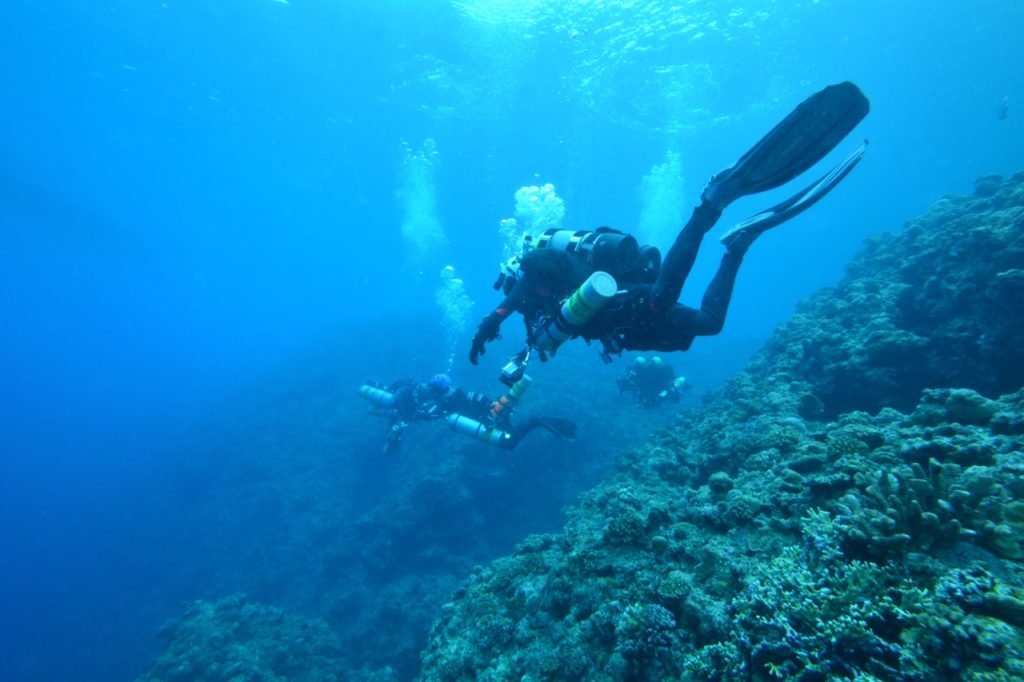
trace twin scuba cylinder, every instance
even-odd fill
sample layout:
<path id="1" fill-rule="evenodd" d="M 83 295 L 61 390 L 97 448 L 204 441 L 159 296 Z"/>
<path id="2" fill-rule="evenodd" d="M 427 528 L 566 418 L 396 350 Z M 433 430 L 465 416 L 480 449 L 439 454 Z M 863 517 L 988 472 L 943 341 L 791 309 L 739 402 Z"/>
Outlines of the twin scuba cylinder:
<path id="1" fill-rule="evenodd" d="M 520 254 L 509 258 L 501 264 L 498 276 L 493 285 L 493 289 L 503 291 L 507 296 L 519 278 L 519 266 L 523 256 L 536 249 L 548 249 L 563 250 L 581 259 L 594 271 L 605 271 L 621 282 L 653 283 L 656 279 L 661 265 L 661 255 L 658 248 L 650 245 L 640 245 L 635 237 L 609 227 L 600 227 L 594 230 L 573 230 L 554 228 L 544 231 L 535 241 L 529 233 L 523 234 Z"/>
<path id="2" fill-rule="evenodd" d="M 661 253 L 655 246 L 640 245 L 634 236 L 608 227 L 600 227 L 592 231 L 580 231 L 552 228 L 542 233 L 537 240 L 535 248 L 546 248 L 566 251 L 584 260 L 593 270 L 608 272 L 620 281 L 649 283 L 655 280 L 661 264 Z"/>

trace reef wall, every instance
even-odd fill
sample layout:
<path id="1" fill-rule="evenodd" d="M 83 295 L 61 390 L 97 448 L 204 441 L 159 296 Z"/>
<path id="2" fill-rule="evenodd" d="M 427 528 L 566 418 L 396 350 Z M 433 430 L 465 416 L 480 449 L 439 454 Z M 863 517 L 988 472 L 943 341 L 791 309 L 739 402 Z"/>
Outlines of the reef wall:
<path id="1" fill-rule="evenodd" d="M 442 611 L 423 656 L 422 680 L 765 680 L 774 679 L 987 680 L 1024 678 L 1024 320 L 1024 173 L 1004 182 L 995 176 L 979 179 L 974 197 L 947 197 L 901 232 L 872 237 L 838 286 L 815 295 L 771 339 L 746 370 L 699 411 L 688 413 L 621 458 L 617 473 L 580 499 L 563 533 L 530 537 L 510 556 L 478 569 Z"/>
<path id="2" fill-rule="evenodd" d="M 622 366 L 603 367 L 592 348 L 572 348 L 544 368 L 512 418 L 519 420 L 535 414 L 576 417 L 581 430 L 571 448 L 561 448 L 553 435 L 537 429 L 510 454 L 455 433 L 438 420 L 412 424 L 398 453 L 381 455 L 388 419 L 371 415 L 356 389 L 368 379 L 425 378 L 440 368 L 427 359 L 444 357 L 443 339 L 410 338 L 409 329 L 429 328 L 430 317 L 369 325 L 359 334 L 344 333 L 289 361 L 212 416 L 209 424 L 177 444 L 133 490 L 130 535 L 136 548 L 129 563 L 111 567 L 145 584 L 146 599 L 125 600 L 124 642 L 148 649 L 142 663 L 157 659 L 146 680 L 296 679 L 294 661 L 275 652 L 297 631 L 294 622 L 325 623 L 338 642 L 309 665 L 345 680 L 412 680 L 419 672 L 420 654 L 439 610 L 475 566 L 507 554 L 529 533 L 560 529 L 565 523 L 564 509 L 614 468 L 614 460 L 642 434 L 673 419 L 671 410 L 642 410 L 616 391 L 593 392 L 594 371 L 606 373 L 598 382 L 611 387 Z M 469 391 L 500 387 L 492 373 L 464 371 L 455 381 Z M 292 659 L 306 656 L 305 644 L 297 643 Z M 169 618 L 158 639 L 148 636 Z M 291 619 L 262 617 L 274 611 Z M 605 416 L 622 413 L 615 422 Z"/>
<path id="3" fill-rule="evenodd" d="M 900 233 L 881 233 L 870 238 L 848 267 L 848 275 L 836 288 L 823 290 L 801 305 L 796 315 L 779 329 L 747 369 L 754 382 L 791 379 L 808 383 L 808 389 L 821 400 L 823 413 L 830 418 L 851 410 L 874 412 L 886 406 L 910 411 L 924 388 L 942 386 L 970 388 L 989 395 L 1011 392 L 1024 385 L 1024 353 L 1021 342 L 1021 302 L 1024 298 L 1024 232 L 1021 215 L 1024 190 L 1019 174 L 1004 184 L 997 175 L 978 179 L 974 197 L 943 197 L 927 215 L 910 221 Z"/>

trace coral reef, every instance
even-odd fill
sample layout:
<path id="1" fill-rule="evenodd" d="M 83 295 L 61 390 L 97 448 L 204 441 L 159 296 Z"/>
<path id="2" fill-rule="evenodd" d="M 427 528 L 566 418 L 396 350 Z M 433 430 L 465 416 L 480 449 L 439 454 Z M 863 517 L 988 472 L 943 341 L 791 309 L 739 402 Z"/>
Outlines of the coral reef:
<path id="1" fill-rule="evenodd" d="M 997 175 L 983 178 L 986 190 L 971 198 L 945 197 L 929 213 L 908 223 L 902 233 L 884 233 L 871 237 L 848 267 L 848 277 L 834 288 L 824 290 L 807 300 L 758 355 L 747 369 L 758 380 L 784 372 L 793 380 L 808 382 L 808 392 L 817 398 L 830 418 L 855 409 L 872 412 L 887 406 L 909 410 L 922 388 L 942 386 L 969 388 L 990 395 L 1011 392 L 1024 385 L 1024 348 L 1020 341 L 1019 302 L 1024 294 L 1024 179 L 1020 173 L 1003 184 Z"/>
<path id="2" fill-rule="evenodd" d="M 424 657 L 424 680 L 458 680 L 493 673 L 496 679 L 659 679 L 686 674 L 698 679 L 731 680 L 752 666 L 754 679 L 852 679 L 859 675 L 882 679 L 984 678 L 987 673 L 1021 673 L 1016 661 L 1024 652 L 1024 574 L 1016 567 L 1024 539 L 1022 519 L 1024 437 L 997 433 L 995 415 L 1024 413 L 1024 392 L 985 402 L 993 410 L 986 424 L 963 425 L 948 421 L 964 402 L 978 402 L 974 392 L 931 389 L 909 416 L 890 409 L 874 417 L 859 412 L 828 424 L 810 425 L 781 451 L 776 436 L 765 437 L 753 453 L 743 423 L 732 427 L 741 460 L 732 474 L 695 468 L 684 485 L 661 475 L 663 444 L 656 437 L 645 462 L 634 452 L 616 477 L 589 493 L 574 510 L 564 535 L 530 539 L 514 555 L 478 572 L 443 614 Z M 697 444 L 720 427 L 711 419 L 688 425 Z M 945 411 L 936 423 L 934 409 Z M 473 647 L 482 636 L 487 646 Z M 457 665 L 448 657 L 458 650 Z"/>
<path id="3" fill-rule="evenodd" d="M 189 542 L 193 556 L 178 567 L 180 584 L 236 585 L 274 608 L 236 597 L 194 604 L 163 632 L 168 647 L 141 680 L 393 680 L 414 677 L 421 647 L 422 680 L 850 680 L 1021 679 L 1024 673 L 1024 361 L 1024 329 L 1016 311 L 1024 286 L 1024 176 L 980 180 L 975 197 L 946 198 L 899 234 L 874 236 L 837 286 L 813 296 L 722 391 L 619 456 L 616 471 L 576 500 L 562 533 L 530 536 L 499 560 L 526 527 L 550 527 L 551 506 L 593 483 L 610 449 L 635 440 L 637 417 L 601 420 L 602 429 L 582 429 L 578 447 L 590 457 L 553 460 L 545 447 L 518 449 L 514 466 L 502 468 L 445 433 L 423 431 L 394 464 L 354 453 L 375 451 L 375 436 L 355 412 L 339 411 L 337 366 L 241 419 L 242 425 L 195 448 L 195 472 L 175 472 L 188 506 L 170 498 L 167 506 L 223 523 Z M 559 362 L 564 394 L 587 396 L 592 413 L 605 415 L 569 348 Z M 537 410 L 558 410 L 560 397 L 537 392 Z M 218 569 L 192 578 L 197 556 Z M 234 438 L 241 434 L 264 434 L 265 443 Z M 342 467 L 336 453 L 350 450 Z"/>
<path id="4" fill-rule="evenodd" d="M 749 368 L 698 411 L 686 414 L 622 456 L 615 474 L 579 499 L 562 534 L 530 537 L 511 556 L 477 570 L 442 610 L 423 656 L 422 680 L 826 680 L 1020 679 L 1024 674 L 1024 415 L 1024 326 L 1015 310 L 1024 292 L 1024 175 L 1006 181 L 988 176 L 974 197 L 947 198 L 899 234 L 874 237 L 851 265 L 843 283 L 810 299 L 755 357 Z"/>
<path id="5" fill-rule="evenodd" d="M 264 681 L 292 680 L 298 682 L 335 682 L 342 679 L 341 651 L 338 640 L 324 621 L 285 614 L 281 610 L 249 601 L 243 595 L 234 595 L 213 603 L 198 600 L 187 607 L 182 617 L 164 626 L 160 634 L 169 644 L 148 672 L 139 678 L 139 682 L 237 682 L 241 680 Z"/>
<path id="6" fill-rule="evenodd" d="M 519 445 L 513 456 L 455 434 L 437 423 L 413 424 L 398 456 L 380 456 L 385 420 L 369 417 L 354 388 L 369 378 L 415 377 L 424 370 L 424 356 L 444 358 L 443 335 L 416 340 L 416 353 L 410 353 L 406 320 L 398 326 L 378 326 L 354 338 L 348 332 L 299 357 L 229 406 L 229 412 L 195 434 L 153 471 L 154 483 L 139 490 L 161 496 L 131 509 L 138 550 L 120 571 L 149 576 L 160 588 L 159 597 L 127 609 L 137 620 L 133 641 L 178 614 L 182 602 L 243 592 L 254 602 L 324 619 L 338 638 L 346 681 L 390 667 L 404 681 L 417 675 L 432 621 L 474 566 L 509 553 L 527 533 L 562 527 L 563 509 L 613 467 L 614 457 L 655 423 L 665 423 L 672 415 L 627 410 L 618 421 L 604 418 L 622 404 L 622 395 L 589 391 L 596 363 L 611 386 L 620 367 L 604 368 L 594 361 L 592 348 L 569 349 L 547 368 L 520 408 L 524 414 L 568 415 L 576 418 L 581 431 L 571 448 L 552 456 L 553 436 L 539 431 Z M 159 651 L 155 641 L 143 654 L 138 670 Z M 468 388 L 480 388 L 483 380 L 454 376 Z M 365 355 L 366 346 L 376 349 L 381 359 L 376 367 Z M 417 324 L 426 329 L 437 321 L 426 317 Z M 567 403 L 562 391 L 579 399 Z M 213 646 L 211 638 L 196 644 Z"/>

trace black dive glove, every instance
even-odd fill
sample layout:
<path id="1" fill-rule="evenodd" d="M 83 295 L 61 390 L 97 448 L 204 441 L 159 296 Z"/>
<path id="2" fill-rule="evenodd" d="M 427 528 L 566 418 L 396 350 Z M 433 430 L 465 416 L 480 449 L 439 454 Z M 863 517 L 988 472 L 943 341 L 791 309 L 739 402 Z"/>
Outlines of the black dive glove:
<path id="1" fill-rule="evenodd" d="M 469 356 L 470 361 L 473 365 L 477 365 L 479 356 L 485 354 L 485 343 L 495 340 L 499 337 L 499 330 L 503 318 L 496 313 L 491 313 L 484 318 L 480 324 L 476 335 L 473 337 L 471 350 Z"/>

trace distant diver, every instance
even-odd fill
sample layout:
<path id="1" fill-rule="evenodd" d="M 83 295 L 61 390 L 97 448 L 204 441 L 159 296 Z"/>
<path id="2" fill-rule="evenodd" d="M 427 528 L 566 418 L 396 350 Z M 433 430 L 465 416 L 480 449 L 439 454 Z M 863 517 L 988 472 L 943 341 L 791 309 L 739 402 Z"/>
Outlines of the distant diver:
<path id="1" fill-rule="evenodd" d="M 539 427 L 546 429 L 560 438 L 575 438 L 576 425 L 568 420 L 552 417 L 533 417 L 521 423 L 513 424 L 511 418 L 514 407 L 530 384 L 530 376 L 524 376 L 504 395 L 493 401 L 484 395 L 455 388 L 448 374 L 436 374 L 426 382 L 398 381 L 386 387 L 375 382 L 369 382 L 359 388 L 360 396 L 369 401 L 374 412 L 390 419 L 383 449 L 385 454 L 396 452 L 400 447 L 406 429 L 412 421 L 444 419 L 452 429 L 486 443 L 507 450 L 514 449 L 528 433 Z"/>
<path id="2" fill-rule="evenodd" d="M 1004 96 L 1001 101 L 997 110 L 997 120 L 1006 120 L 1008 116 L 1010 105 L 1008 96 Z"/>
<path id="3" fill-rule="evenodd" d="M 547 230 L 536 241 L 524 236 L 523 254 L 506 260 L 494 286 L 505 293 L 504 301 L 481 321 L 468 357 L 476 365 L 488 342 L 498 339 L 501 323 L 514 312 L 522 313 L 526 326 L 526 345 L 502 370 L 502 380 L 512 384 L 522 374 L 529 359 L 536 354 L 543 361 L 567 339 L 578 337 L 601 342 L 605 361 L 625 350 L 683 351 L 689 349 L 695 337 L 719 334 L 723 327 L 737 274 L 746 251 L 759 235 L 810 208 L 834 188 L 862 160 L 867 140 L 832 170 L 790 198 L 734 226 L 720 237 L 727 250 L 714 277 L 706 290 L 699 310 L 676 303 L 684 283 L 690 272 L 705 234 L 715 225 L 724 209 L 738 198 L 776 188 L 804 173 L 835 148 L 869 112 L 869 101 L 854 83 L 844 82 L 824 88 L 801 103 L 732 166 L 714 175 L 703 189 L 700 202 L 662 261 L 658 248 L 640 245 L 633 236 L 605 226 L 592 231 Z"/>
<path id="4" fill-rule="evenodd" d="M 690 387 L 684 376 L 677 376 L 673 366 L 656 355 L 649 358 L 642 356 L 636 357 L 624 376 L 616 381 L 621 394 L 629 394 L 637 403 L 649 408 L 668 403 L 679 403 L 683 395 Z"/>

